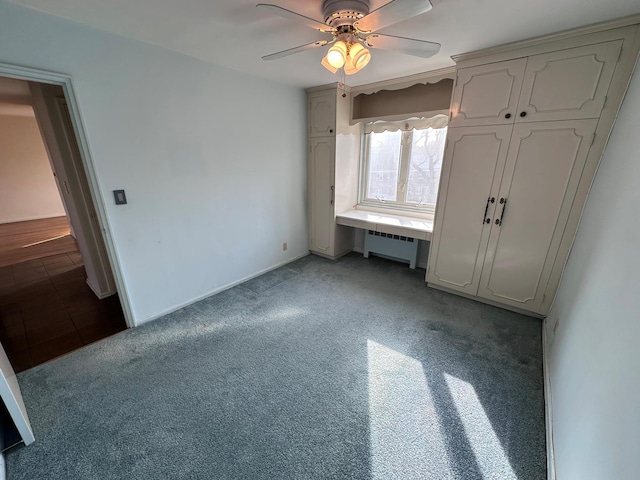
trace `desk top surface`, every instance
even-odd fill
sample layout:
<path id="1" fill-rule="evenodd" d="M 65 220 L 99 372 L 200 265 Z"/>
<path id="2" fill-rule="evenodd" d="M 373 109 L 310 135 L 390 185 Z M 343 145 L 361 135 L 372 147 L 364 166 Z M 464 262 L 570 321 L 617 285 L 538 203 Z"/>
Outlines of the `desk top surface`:
<path id="1" fill-rule="evenodd" d="M 417 232 L 423 232 L 430 235 L 433 230 L 433 221 L 431 220 L 400 215 L 375 212 L 371 212 L 366 210 L 350 210 L 346 212 L 336 215 L 338 224 L 361 228 L 368 228 L 375 230 L 384 231 L 385 227 L 392 227 Z M 422 238 L 421 234 L 418 238 Z"/>

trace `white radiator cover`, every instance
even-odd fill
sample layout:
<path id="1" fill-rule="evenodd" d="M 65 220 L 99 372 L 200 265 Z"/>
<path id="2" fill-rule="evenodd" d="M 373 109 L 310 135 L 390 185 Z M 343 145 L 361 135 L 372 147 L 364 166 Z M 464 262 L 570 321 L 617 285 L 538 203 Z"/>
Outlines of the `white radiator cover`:
<path id="1" fill-rule="evenodd" d="M 408 262 L 411 269 L 415 269 L 416 265 L 418 250 L 418 239 L 403 236 L 368 230 L 364 237 L 364 257 L 368 259 L 370 252 L 393 260 Z"/>

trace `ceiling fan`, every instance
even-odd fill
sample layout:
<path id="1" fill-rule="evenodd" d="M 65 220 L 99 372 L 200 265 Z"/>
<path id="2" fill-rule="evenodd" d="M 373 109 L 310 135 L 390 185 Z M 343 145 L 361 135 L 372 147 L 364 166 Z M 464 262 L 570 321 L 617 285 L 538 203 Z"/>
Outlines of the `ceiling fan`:
<path id="1" fill-rule="evenodd" d="M 324 0 L 322 6 L 324 22 L 317 20 L 273 4 L 258 4 L 257 7 L 283 17 L 300 22 L 326 35 L 327 38 L 272 54 L 263 56 L 263 60 L 275 60 L 310 49 L 331 45 L 321 63 L 326 68 L 333 73 L 343 68 L 345 74 L 350 75 L 358 72 L 368 64 L 371 58 L 371 53 L 366 47 L 388 50 L 424 58 L 431 57 L 439 51 L 441 44 L 415 39 L 374 33 L 381 29 L 431 10 L 432 6 L 429 0 L 392 0 L 379 8 L 370 12 L 370 0 Z"/>

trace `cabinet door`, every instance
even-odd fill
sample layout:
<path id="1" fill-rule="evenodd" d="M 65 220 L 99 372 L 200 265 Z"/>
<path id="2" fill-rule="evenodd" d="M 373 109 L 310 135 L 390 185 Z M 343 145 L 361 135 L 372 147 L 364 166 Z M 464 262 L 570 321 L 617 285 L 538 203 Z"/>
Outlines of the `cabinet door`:
<path id="1" fill-rule="evenodd" d="M 322 136 L 330 136 L 335 135 L 336 121 L 336 90 L 329 92 L 324 92 L 314 93 L 309 95 L 308 113 L 309 133 L 311 137 Z"/>
<path id="2" fill-rule="evenodd" d="M 437 206 L 436 219 L 429 258 L 427 282 L 476 296 L 492 222 L 497 204 L 488 199 L 497 197 L 502 173 L 507 155 L 511 126 L 449 128 L 447 147 L 445 151 L 441 184 Z"/>
<path id="3" fill-rule="evenodd" d="M 522 58 L 508 61 L 458 69 L 456 84 L 452 98 L 450 126 L 463 126 L 505 124 L 512 124 L 515 117 L 527 59 Z"/>
<path id="4" fill-rule="evenodd" d="M 560 122 L 543 122 L 515 125 L 513 131 L 500 191 L 500 199 L 506 199 L 506 204 L 500 204 L 492 228 L 478 293 L 481 297 L 535 312 L 543 310 L 545 288 L 553 268 L 562 268 L 565 259 L 557 259 L 556 255 L 573 202 L 592 141 L 598 120 L 572 120 Z"/>
<path id="5" fill-rule="evenodd" d="M 622 46 L 622 40 L 563 50 L 545 54 L 531 56 L 528 61 L 516 118 L 517 122 L 545 121 L 571 119 L 598 118 L 604 105 L 605 99 Z"/>
<path id="6" fill-rule="evenodd" d="M 309 174 L 309 250 L 327 255 L 333 255 L 334 209 L 333 205 L 334 199 L 334 182 L 335 138 L 331 137 L 310 138 Z"/>

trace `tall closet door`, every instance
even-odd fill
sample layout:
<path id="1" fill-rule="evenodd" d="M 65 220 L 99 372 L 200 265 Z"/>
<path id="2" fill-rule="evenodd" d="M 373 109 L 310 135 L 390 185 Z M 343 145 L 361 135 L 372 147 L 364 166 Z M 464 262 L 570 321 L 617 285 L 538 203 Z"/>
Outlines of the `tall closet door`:
<path id="1" fill-rule="evenodd" d="M 481 297 L 540 313 L 545 311 L 552 300 L 544 298 L 545 287 L 554 268 L 564 268 L 561 264 L 555 265 L 555 257 L 582 173 L 598 120 L 569 120 L 561 122 L 542 122 L 514 125 L 506 164 L 499 195 L 498 206 L 490 237 L 478 293 Z"/>
<path id="2" fill-rule="evenodd" d="M 514 122 L 527 59 L 523 58 L 513 60 L 471 67 L 459 69 L 457 73 L 456 85 L 452 96 L 450 127 L 509 124 Z"/>
<path id="3" fill-rule="evenodd" d="M 495 199 L 498 195 L 500 180 L 507 155 L 511 126 L 453 128 L 449 129 L 448 144 L 445 155 L 434 231 L 429 258 L 428 282 L 473 295 L 477 293 L 482 266 L 496 206 Z"/>
<path id="4" fill-rule="evenodd" d="M 333 246 L 334 212 L 333 204 L 334 198 L 335 137 L 310 138 L 310 152 L 308 169 L 309 185 L 309 247 L 311 251 L 332 255 Z"/>

